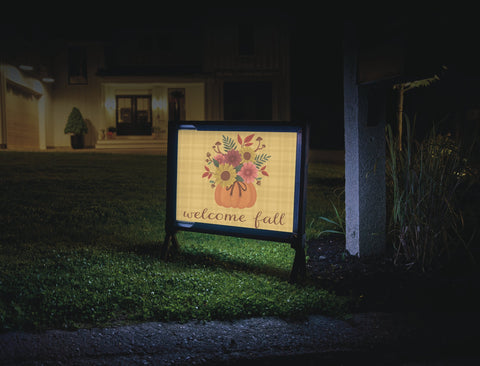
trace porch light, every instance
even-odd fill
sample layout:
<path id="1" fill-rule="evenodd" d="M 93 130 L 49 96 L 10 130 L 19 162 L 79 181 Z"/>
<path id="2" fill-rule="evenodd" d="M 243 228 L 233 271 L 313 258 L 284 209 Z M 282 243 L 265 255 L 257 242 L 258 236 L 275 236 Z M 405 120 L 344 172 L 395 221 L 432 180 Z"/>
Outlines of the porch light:
<path id="1" fill-rule="evenodd" d="M 165 101 L 165 99 L 163 98 L 154 97 L 152 100 L 152 108 L 155 109 L 164 109 L 166 104 Z"/>
<path id="2" fill-rule="evenodd" d="M 115 109 L 115 99 L 111 97 L 107 97 L 105 102 L 105 106 L 107 110 L 112 111 L 116 110 Z"/>
<path id="3" fill-rule="evenodd" d="M 19 64 L 19 69 L 23 70 L 24 71 L 33 71 L 34 69 L 35 68 L 31 65 L 27 65 L 21 64 L 20 66 Z"/>

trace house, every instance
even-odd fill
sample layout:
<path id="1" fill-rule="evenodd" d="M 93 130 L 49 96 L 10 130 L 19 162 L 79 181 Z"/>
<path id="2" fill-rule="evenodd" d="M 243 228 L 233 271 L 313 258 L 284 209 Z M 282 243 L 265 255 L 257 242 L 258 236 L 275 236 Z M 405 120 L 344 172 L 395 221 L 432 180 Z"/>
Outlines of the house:
<path id="1" fill-rule="evenodd" d="M 0 39 L 0 143 L 2 148 L 21 149 L 69 148 L 71 138 L 64 133 L 65 124 L 73 106 L 80 110 L 89 127 L 85 140 L 87 147 L 106 148 L 132 145 L 166 149 L 168 120 L 290 120 L 290 52 L 288 22 L 280 17 L 258 15 L 247 17 L 237 13 L 227 16 L 214 14 L 177 25 L 172 22 L 163 26 L 151 25 L 139 27 L 103 26 L 101 30 L 72 34 L 62 29 L 53 35 L 46 30 L 43 34 L 33 27 L 15 32 L 3 28 Z M 108 129 L 115 128 L 117 137 L 110 140 Z"/>

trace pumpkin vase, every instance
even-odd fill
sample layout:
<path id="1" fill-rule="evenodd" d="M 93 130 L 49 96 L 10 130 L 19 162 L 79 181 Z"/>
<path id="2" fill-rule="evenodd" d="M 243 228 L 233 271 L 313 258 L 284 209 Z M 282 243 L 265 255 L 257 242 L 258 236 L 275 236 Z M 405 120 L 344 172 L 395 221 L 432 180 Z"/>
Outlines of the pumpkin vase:
<path id="1" fill-rule="evenodd" d="M 228 208 L 247 208 L 251 207 L 255 204 L 257 196 L 255 186 L 251 183 L 247 184 L 243 182 L 235 181 L 231 186 L 225 187 L 218 185 L 215 190 L 215 200 L 218 205 Z"/>

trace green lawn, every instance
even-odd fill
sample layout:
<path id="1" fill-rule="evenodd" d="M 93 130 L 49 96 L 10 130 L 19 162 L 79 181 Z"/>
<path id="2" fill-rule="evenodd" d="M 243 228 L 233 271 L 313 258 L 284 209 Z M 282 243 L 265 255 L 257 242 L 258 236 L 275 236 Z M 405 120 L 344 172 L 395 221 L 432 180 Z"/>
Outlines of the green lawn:
<path id="1" fill-rule="evenodd" d="M 168 262 L 159 259 L 159 249 L 164 236 L 166 159 L 160 156 L 144 155 L 0 152 L 0 330 L 25 329 L 69 328 L 118 324 L 129 322 L 147 321 L 231 319 L 254 316 L 296 317 L 314 313 L 341 315 L 348 311 L 348 300 L 309 285 L 294 285 L 287 283 L 295 252 L 287 244 L 185 232 L 178 233 L 180 252 Z M 333 217 L 332 200 L 339 208 L 343 203 L 334 195 L 334 188 L 343 186 L 344 166 L 311 163 L 309 171 L 307 218 L 307 237 L 312 238 L 327 227 L 319 216 Z"/>

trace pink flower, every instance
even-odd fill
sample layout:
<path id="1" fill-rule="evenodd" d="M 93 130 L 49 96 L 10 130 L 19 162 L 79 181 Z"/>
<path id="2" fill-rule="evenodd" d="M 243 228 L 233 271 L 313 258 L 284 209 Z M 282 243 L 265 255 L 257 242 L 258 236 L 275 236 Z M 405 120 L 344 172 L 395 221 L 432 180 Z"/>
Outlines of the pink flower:
<path id="1" fill-rule="evenodd" d="M 214 159 L 220 164 L 224 164 L 225 162 L 225 156 L 221 154 L 219 154 L 214 157 Z"/>
<path id="2" fill-rule="evenodd" d="M 247 163 L 244 163 L 241 169 L 238 174 L 238 175 L 242 177 L 245 183 L 253 183 L 255 180 L 257 176 L 257 169 L 256 167 L 253 163 L 249 162 L 245 162 Z"/>
<path id="3" fill-rule="evenodd" d="M 230 164 L 231 166 L 236 167 L 241 161 L 242 160 L 241 155 L 237 150 L 230 150 L 225 156 L 225 162 L 226 164 Z"/>

